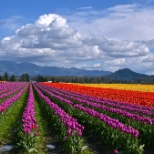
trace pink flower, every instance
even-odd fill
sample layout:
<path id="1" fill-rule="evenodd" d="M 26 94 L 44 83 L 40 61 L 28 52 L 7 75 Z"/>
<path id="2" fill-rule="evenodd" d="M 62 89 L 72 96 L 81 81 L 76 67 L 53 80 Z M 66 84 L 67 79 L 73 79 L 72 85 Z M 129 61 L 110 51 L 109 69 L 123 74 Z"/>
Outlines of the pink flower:
<path id="1" fill-rule="evenodd" d="M 80 132 L 79 130 L 78 135 L 81 136 L 82 134 L 81 130 Z"/>
<path id="2" fill-rule="evenodd" d="M 119 153 L 118 150 L 115 149 L 114 152 L 114 154 L 118 154 Z"/>
<path id="3" fill-rule="evenodd" d="M 74 136 L 74 132 L 73 133 L 72 131 L 71 136 Z"/>
<path id="4" fill-rule="evenodd" d="M 34 136 L 38 136 L 38 132 L 36 132 L 35 131 Z"/>
<path id="5" fill-rule="evenodd" d="M 72 129 L 71 131 L 70 127 L 67 132 L 69 133 L 67 134 L 71 134 Z"/>

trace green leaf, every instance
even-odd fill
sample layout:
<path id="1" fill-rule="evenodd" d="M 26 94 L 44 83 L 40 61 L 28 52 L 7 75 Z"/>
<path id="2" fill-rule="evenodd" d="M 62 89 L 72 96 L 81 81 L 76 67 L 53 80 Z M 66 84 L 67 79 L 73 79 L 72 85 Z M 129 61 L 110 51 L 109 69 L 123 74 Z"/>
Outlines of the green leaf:
<path id="1" fill-rule="evenodd" d="M 87 146 L 83 146 L 81 149 L 81 154 L 82 152 L 82 151 L 86 150 L 88 147 Z"/>
<path id="2" fill-rule="evenodd" d="M 31 148 L 27 151 L 30 153 L 35 151 L 35 148 Z"/>

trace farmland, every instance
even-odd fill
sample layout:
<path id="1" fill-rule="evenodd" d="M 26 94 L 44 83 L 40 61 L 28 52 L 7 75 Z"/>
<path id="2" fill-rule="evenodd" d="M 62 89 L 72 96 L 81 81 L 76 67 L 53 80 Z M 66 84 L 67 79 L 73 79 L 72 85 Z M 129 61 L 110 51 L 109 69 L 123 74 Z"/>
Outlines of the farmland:
<path id="1" fill-rule="evenodd" d="M 89 85 L 77 84 L 55 83 L 40 83 L 18 82 L 7 82 L 9 83 L 0 84 L 0 150 L 3 151 L 5 146 L 9 146 L 11 147 L 8 153 L 35 153 L 44 154 L 48 153 L 67 154 L 129 154 L 150 154 L 154 153 L 154 87 L 153 85 L 101 85 Z"/>

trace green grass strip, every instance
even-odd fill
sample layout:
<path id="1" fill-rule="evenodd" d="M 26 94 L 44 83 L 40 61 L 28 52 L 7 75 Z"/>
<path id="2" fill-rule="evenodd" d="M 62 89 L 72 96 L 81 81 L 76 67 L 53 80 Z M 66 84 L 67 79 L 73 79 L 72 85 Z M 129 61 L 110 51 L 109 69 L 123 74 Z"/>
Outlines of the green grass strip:
<path id="1" fill-rule="evenodd" d="M 47 153 L 46 142 L 46 137 L 45 139 L 46 131 L 46 126 L 45 122 L 41 113 L 42 113 L 38 103 L 38 101 L 35 97 L 35 110 L 36 114 L 35 116 L 37 121 L 38 127 L 39 125 L 38 130 L 38 135 L 36 141 L 38 153 L 45 154 Z"/>
<path id="2" fill-rule="evenodd" d="M 0 141 L 3 143 L 7 143 L 11 140 L 15 140 L 13 139 L 10 138 L 13 137 L 13 133 L 18 126 L 18 124 L 21 118 L 22 114 L 23 111 L 26 104 L 27 94 L 28 96 L 28 89 L 30 88 L 27 88 L 23 95 L 15 102 L 8 108 L 4 115 L 0 115 Z"/>
<path id="3" fill-rule="evenodd" d="M 6 97 L 0 99 L 0 104 L 1 104 L 6 100 L 12 97 L 18 93 L 19 91 L 19 90 L 10 95 Z"/>

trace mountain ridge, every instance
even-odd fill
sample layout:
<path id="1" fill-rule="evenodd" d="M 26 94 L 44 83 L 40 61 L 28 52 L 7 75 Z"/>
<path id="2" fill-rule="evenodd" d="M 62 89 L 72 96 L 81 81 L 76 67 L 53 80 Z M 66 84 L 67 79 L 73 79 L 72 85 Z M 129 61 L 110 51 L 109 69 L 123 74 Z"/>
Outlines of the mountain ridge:
<path id="1" fill-rule="evenodd" d="M 108 81 L 113 82 L 128 82 L 126 81 L 130 82 L 139 81 L 140 83 L 140 80 L 147 82 L 147 80 L 148 80 L 153 83 L 154 81 L 154 75 L 148 75 L 135 72 L 128 68 L 126 68 L 120 69 L 114 72 L 105 71 L 101 70 L 88 70 L 80 69 L 72 67 L 73 68 L 68 68 L 49 66 L 39 66 L 35 64 L 31 63 L 23 62 L 24 63 L 19 63 L 11 61 L 0 60 L 0 75 L 2 75 L 6 72 L 10 75 L 20 76 L 23 74 L 27 73 L 31 76 L 36 76 L 40 75 L 47 76 L 74 76 L 85 77 L 83 76 L 92 77 L 102 77 L 107 78 Z"/>
<path id="2" fill-rule="evenodd" d="M 111 74 L 107 76 L 109 80 L 114 80 L 129 81 L 133 81 L 139 79 L 148 78 L 149 76 L 149 75 L 138 73 L 133 71 L 128 68 L 123 68 L 125 69 L 120 69 Z"/>
<path id="3" fill-rule="evenodd" d="M 24 73 L 27 73 L 31 75 L 32 76 L 39 75 L 37 74 L 44 75 L 62 76 L 103 76 L 110 75 L 112 72 L 100 70 L 87 70 L 75 68 L 68 68 L 49 66 L 39 66 L 35 64 L 25 62 L 21 63 L 17 63 L 12 61 L 8 61 L 0 60 L 0 72 L 1 76 L 4 72 L 8 72 L 8 74 L 15 75 L 20 75 Z"/>

